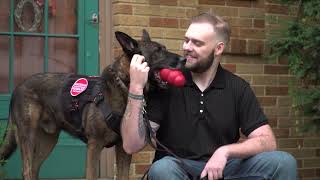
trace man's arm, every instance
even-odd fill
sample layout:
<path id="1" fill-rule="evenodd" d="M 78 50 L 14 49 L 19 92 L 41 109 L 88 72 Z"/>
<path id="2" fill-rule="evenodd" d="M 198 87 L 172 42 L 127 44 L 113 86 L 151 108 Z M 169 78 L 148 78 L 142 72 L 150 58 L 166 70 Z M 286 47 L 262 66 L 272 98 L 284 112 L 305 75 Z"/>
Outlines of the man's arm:
<path id="1" fill-rule="evenodd" d="M 146 143 L 146 130 L 143 121 L 143 108 L 144 104 L 143 97 L 143 90 L 148 78 L 149 67 L 145 61 L 144 63 L 144 57 L 140 55 L 134 55 L 131 61 L 130 68 L 130 83 L 128 100 L 125 112 L 122 120 L 121 127 L 121 132 L 123 143 L 123 147 L 126 153 L 130 154 L 134 153 L 138 151 L 144 147 Z"/>
<path id="2" fill-rule="evenodd" d="M 268 125 L 263 125 L 255 130 L 249 134 L 248 139 L 244 140 L 243 142 L 222 146 L 215 151 L 211 158 L 210 158 L 201 174 L 201 177 L 208 175 L 209 179 L 217 179 L 222 177 L 223 170 L 226 164 L 228 159 L 233 158 L 244 158 L 255 155 L 262 152 L 268 151 L 272 151 L 276 149 L 276 142 L 275 137 L 270 126 Z"/>
<path id="3" fill-rule="evenodd" d="M 128 98 L 128 101 L 125 113 L 124 114 L 121 125 L 121 131 L 123 142 L 123 147 L 126 153 L 131 154 L 137 152 L 145 146 L 146 142 L 146 130 L 143 121 L 143 116 L 142 112 L 143 106 L 143 101 L 134 99 Z"/>
<path id="4" fill-rule="evenodd" d="M 249 135 L 247 139 L 240 143 L 232 144 L 220 147 L 226 151 L 226 153 L 228 158 L 245 158 L 263 152 L 276 150 L 277 146 L 276 144 L 276 140 L 271 128 L 269 125 L 264 125 L 251 132 Z"/>

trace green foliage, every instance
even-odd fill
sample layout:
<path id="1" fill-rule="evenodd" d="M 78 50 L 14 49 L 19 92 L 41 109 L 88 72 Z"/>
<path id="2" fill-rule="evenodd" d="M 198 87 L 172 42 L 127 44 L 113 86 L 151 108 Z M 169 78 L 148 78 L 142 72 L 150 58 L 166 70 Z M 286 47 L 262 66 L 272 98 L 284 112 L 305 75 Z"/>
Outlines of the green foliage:
<path id="1" fill-rule="evenodd" d="M 300 112 L 302 112 L 302 116 L 306 117 L 307 119 L 311 119 L 310 123 L 306 124 L 305 129 L 320 132 L 320 85 L 319 87 L 320 79 L 320 0 L 279 0 L 283 3 L 289 6 L 297 7 L 297 13 L 293 20 L 278 23 L 284 28 L 280 36 L 274 36 L 269 40 L 270 52 L 270 57 L 276 59 L 282 57 L 287 58 L 290 71 L 298 80 L 298 83 L 292 84 L 290 86 L 291 95 L 293 99 L 293 106 Z"/>

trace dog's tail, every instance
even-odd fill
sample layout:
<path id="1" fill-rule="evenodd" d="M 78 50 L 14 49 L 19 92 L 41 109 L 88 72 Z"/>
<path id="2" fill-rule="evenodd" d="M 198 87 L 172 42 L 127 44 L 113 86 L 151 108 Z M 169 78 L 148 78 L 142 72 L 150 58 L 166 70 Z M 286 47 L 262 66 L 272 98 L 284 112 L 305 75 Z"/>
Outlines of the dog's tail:
<path id="1" fill-rule="evenodd" d="M 17 145 L 17 143 L 15 137 L 15 125 L 13 124 L 11 112 L 12 112 L 12 107 L 13 99 L 11 99 L 10 105 L 9 118 L 7 126 L 4 133 L 2 141 L 0 139 L 0 162 L 9 158 L 16 149 Z"/>

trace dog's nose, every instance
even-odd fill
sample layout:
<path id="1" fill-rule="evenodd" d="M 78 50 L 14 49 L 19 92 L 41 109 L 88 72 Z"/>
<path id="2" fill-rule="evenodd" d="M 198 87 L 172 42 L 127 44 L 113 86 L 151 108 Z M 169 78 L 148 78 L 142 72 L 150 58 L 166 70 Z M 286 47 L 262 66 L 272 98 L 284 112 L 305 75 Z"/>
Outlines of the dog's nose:
<path id="1" fill-rule="evenodd" d="M 186 58 L 184 57 L 179 57 L 179 62 L 181 62 L 184 66 L 186 63 Z"/>

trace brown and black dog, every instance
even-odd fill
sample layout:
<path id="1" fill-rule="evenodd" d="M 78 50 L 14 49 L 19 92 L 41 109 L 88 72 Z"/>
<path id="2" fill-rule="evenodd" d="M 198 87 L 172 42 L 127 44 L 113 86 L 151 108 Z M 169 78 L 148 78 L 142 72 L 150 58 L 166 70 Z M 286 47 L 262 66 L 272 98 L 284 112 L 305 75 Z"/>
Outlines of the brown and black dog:
<path id="1" fill-rule="evenodd" d="M 114 115 L 118 114 L 119 120 L 125 111 L 128 94 L 130 60 L 134 54 L 142 54 L 150 67 L 148 82 L 144 93 L 151 92 L 153 88 L 166 88 L 166 84 L 161 81 L 159 77 L 159 70 L 163 68 L 169 68 L 178 69 L 183 67 L 186 60 L 179 55 L 170 52 L 166 50 L 165 46 L 151 40 L 148 33 L 144 30 L 142 40 L 135 40 L 126 34 L 121 32 L 116 32 L 115 35 L 123 50 L 123 55 L 105 69 L 102 74 L 99 81 L 102 88 L 98 89 L 92 101 L 88 101 L 79 106 L 74 104 L 68 105 L 64 104 L 65 97 L 61 95 L 64 90 L 67 83 L 67 79 L 74 75 L 59 73 L 45 73 L 33 75 L 18 86 L 13 92 L 10 107 L 8 126 L 5 137 L 0 149 L 0 159 L 6 159 L 15 151 L 17 144 L 20 149 L 23 163 L 23 174 L 24 180 L 37 180 L 40 166 L 51 152 L 57 143 L 60 132 L 63 130 L 77 138 L 83 140 L 87 145 L 86 178 L 92 180 L 97 179 L 97 166 L 101 151 L 105 147 L 116 146 L 117 179 L 129 179 L 129 169 L 131 160 L 131 156 L 126 154 L 122 148 L 121 138 L 115 130 L 109 126 L 108 119 L 103 113 L 104 105 L 109 108 Z M 74 111 L 81 121 L 77 122 L 76 118 L 71 118 L 70 113 Z"/>

